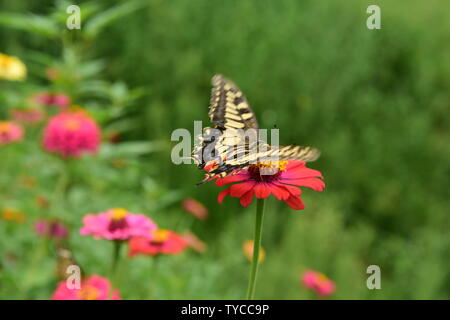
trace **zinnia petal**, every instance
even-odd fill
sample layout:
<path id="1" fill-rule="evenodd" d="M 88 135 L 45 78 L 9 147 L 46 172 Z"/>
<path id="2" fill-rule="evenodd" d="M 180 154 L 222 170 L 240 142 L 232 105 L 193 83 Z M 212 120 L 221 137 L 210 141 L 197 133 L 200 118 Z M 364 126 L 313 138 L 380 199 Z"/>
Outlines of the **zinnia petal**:
<path id="1" fill-rule="evenodd" d="M 286 201 L 285 199 L 285 203 L 289 205 L 292 209 L 297 210 L 302 210 L 305 208 L 304 204 L 302 200 L 299 196 L 290 196 Z"/>
<path id="2" fill-rule="evenodd" d="M 286 178 L 301 178 L 318 177 L 323 178 L 323 177 L 320 171 L 312 169 L 306 167 L 304 162 L 292 161 L 291 160 L 287 166 L 286 171 L 283 172 L 283 177 Z"/>
<path id="3" fill-rule="evenodd" d="M 251 182 L 247 181 L 249 182 L 244 182 L 235 184 L 229 187 L 230 191 L 230 196 L 235 197 L 240 197 L 244 195 L 244 194 L 255 186 L 255 184 L 258 185 L 254 182 Z"/>
<path id="4" fill-rule="evenodd" d="M 228 195 L 230 194 L 230 188 L 228 188 L 224 190 L 219 193 L 218 198 L 218 203 L 222 203 L 224 198 Z"/>
<path id="5" fill-rule="evenodd" d="M 316 191 L 323 191 L 325 184 L 321 179 L 317 178 L 302 178 L 300 179 L 282 179 L 281 181 L 286 184 L 294 185 L 298 186 L 307 187 L 312 189 Z"/>
<path id="6" fill-rule="evenodd" d="M 242 206 L 246 207 L 252 203 L 253 191 L 254 190 L 251 190 L 246 193 L 240 198 L 240 202 Z"/>
<path id="7" fill-rule="evenodd" d="M 282 184 L 282 187 L 286 189 L 292 196 L 300 196 L 302 192 L 301 189 L 296 186 L 286 185 L 288 184 Z"/>
<path id="8" fill-rule="evenodd" d="M 287 189 L 282 186 L 282 185 L 274 183 L 271 183 L 270 185 L 270 189 L 273 195 L 279 200 L 285 200 L 289 198 L 290 194 Z"/>
<path id="9" fill-rule="evenodd" d="M 242 171 L 235 175 L 231 175 L 227 176 L 224 178 L 220 178 L 216 180 L 216 185 L 220 187 L 231 183 L 245 180 L 249 179 L 249 175 L 245 172 L 247 171 Z"/>
<path id="10" fill-rule="evenodd" d="M 260 183 L 255 185 L 254 190 L 255 197 L 258 199 L 263 199 L 269 197 L 271 193 L 272 189 L 273 188 L 269 185 L 271 184 L 262 183 Z"/>

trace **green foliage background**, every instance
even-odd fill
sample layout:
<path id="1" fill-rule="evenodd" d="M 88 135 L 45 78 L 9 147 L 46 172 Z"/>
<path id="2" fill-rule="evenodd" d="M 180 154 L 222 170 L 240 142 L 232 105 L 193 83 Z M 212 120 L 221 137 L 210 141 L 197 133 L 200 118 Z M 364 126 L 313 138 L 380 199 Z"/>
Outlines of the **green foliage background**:
<path id="1" fill-rule="evenodd" d="M 327 189 L 322 193 L 305 190 L 302 196 L 307 208 L 299 214 L 273 199 L 268 202 L 263 237 L 267 258 L 260 268 L 256 299 L 306 299 L 315 297 L 299 285 L 300 272 L 310 268 L 324 272 L 337 283 L 336 299 L 450 299 L 449 179 L 450 159 L 450 26 L 448 1 L 375 1 L 353 0 L 326 1 L 148 0 L 126 10 L 130 11 L 97 31 L 84 36 L 78 30 L 65 33 L 74 42 L 85 41 L 79 54 L 87 59 L 101 59 L 104 68 L 98 75 L 102 80 L 125 83 L 128 88 L 141 88 L 120 114 L 103 121 L 104 127 L 123 128 L 125 142 L 148 142 L 146 152 L 120 152 L 120 146 L 106 145 L 100 156 L 81 160 L 72 169 L 77 182 L 68 195 L 67 205 L 56 214 L 72 225 L 71 246 L 82 267 L 90 273 L 106 275 L 112 244 L 77 235 L 82 216 L 89 212 L 99 212 L 111 207 L 125 207 L 132 211 L 146 213 L 162 226 L 180 231 L 192 228 L 209 246 L 207 253 L 200 255 L 190 252 L 174 257 L 164 257 L 156 271 L 149 258 L 124 259 L 119 288 L 124 298 L 191 299 L 244 298 L 250 266 L 241 253 L 242 242 L 253 235 L 254 205 L 242 209 L 235 198 L 226 199 L 224 205 L 217 204 L 218 188 L 212 184 L 195 187 L 203 174 L 193 165 L 174 166 L 170 160 L 172 130 L 185 127 L 193 133 L 193 120 L 203 120 L 206 125 L 211 76 L 219 72 L 234 80 L 245 93 L 264 128 L 280 127 L 281 142 L 313 145 L 322 151 L 321 158 L 309 166 L 322 171 Z M 32 224 L 35 219 L 49 214 L 34 206 L 34 193 L 51 194 L 61 163 L 40 151 L 36 141 L 28 139 L 24 144 L 11 150 L 9 170 L 2 170 L 0 206 L 14 206 L 26 212 L 29 219 L 24 226 L 0 221 L 0 298 L 49 298 L 55 286 L 51 246 L 33 235 Z M 40 54 L 61 56 L 62 43 L 51 37 L 51 27 L 41 36 L 36 31 L 10 27 L 4 18 L 0 29 L 0 51 L 21 57 L 29 68 L 28 82 L 44 87 Z M 53 1 L 0 1 L 1 14 L 33 14 L 47 16 L 56 9 Z M 180 210 L 180 201 L 185 197 L 195 197 L 207 205 L 211 216 L 205 221 L 195 221 Z M 382 9 L 382 30 L 368 30 L 366 7 L 377 3 Z M 373 264 L 381 266 L 382 290 L 368 290 L 366 268 Z M 107 105 L 99 98 L 85 98 L 74 94 L 78 104 L 91 108 L 101 117 Z M 23 175 L 33 175 L 38 181 L 38 191 L 20 188 L 16 181 Z M 95 1 L 100 13 L 122 1 Z M 111 165 L 111 159 L 126 159 L 128 165 L 120 169 Z M 57 30 L 64 28 L 66 15 L 63 11 Z M 2 108 L 14 107 L 3 99 Z M 15 260 L 8 263 L 6 256 L 12 254 Z"/>

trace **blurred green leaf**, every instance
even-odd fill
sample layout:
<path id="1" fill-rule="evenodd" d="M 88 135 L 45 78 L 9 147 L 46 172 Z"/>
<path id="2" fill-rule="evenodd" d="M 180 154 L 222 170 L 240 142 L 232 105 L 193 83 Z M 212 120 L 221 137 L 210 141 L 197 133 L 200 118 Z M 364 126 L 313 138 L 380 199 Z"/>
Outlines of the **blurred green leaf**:
<path id="1" fill-rule="evenodd" d="M 154 152 L 162 150 L 162 147 L 160 143 L 156 142 L 136 141 L 131 142 L 125 142 L 117 144 L 112 144 L 104 145 L 101 150 L 101 156 L 106 158 L 121 157 L 133 157 L 143 155 Z"/>
<path id="2" fill-rule="evenodd" d="M 56 24 L 51 18 L 46 17 L 33 14 L 20 14 L 9 12 L 2 12 L 0 15 L 0 25 L 11 28 L 50 38 L 56 38 L 60 32 L 60 28 Z"/>
<path id="3" fill-rule="evenodd" d="M 102 12 L 95 15 L 89 20 L 85 24 L 83 28 L 84 35 L 89 39 L 91 39 L 98 35 L 102 30 L 110 24 L 123 17 L 147 5 L 142 1 L 129 1 L 108 9 Z"/>

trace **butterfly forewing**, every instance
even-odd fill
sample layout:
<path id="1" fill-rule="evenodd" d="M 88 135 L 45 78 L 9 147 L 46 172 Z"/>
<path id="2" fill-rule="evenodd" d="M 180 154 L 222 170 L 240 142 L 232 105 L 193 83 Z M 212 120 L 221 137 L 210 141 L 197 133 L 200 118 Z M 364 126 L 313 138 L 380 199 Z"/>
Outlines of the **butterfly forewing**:
<path id="1" fill-rule="evenodd" d="M 277 148 L 272 148 L 267 154 L 267 156 L 278 160 L 278 161 L 287 160 L 299 160 L 308 162 L 316 160 L 320 155 L 320 151 L 317 149 L 309 147 L 294 145 L 290 145 L 288 146 L 281 146 Z"/>
<path id="2" fill-rule="evenodd" d="M 211 95 L 209 116 L 212 122 L 218 127 L 224 129 L 258 129 L 258 124 L 255 116 L 247 100 L 240 89 L 231 81 L 220 75 L 215 75 L 212 79 L 212 83 L 213 87 Z"/>

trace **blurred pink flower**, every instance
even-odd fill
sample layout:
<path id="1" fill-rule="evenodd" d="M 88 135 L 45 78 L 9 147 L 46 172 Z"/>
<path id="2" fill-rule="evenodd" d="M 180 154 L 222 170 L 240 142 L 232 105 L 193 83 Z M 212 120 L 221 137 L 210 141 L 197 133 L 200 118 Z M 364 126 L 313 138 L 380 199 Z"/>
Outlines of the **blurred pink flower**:
<path id="1" fill-rule="evenodd" d="M 63 157 L 79 157 L 83 152 L 96 153 L 99 147 L 101 135 L 99 126 L 96 123 L 85 111 L 68 111 L 67 112 L 63 112 L 51 118 L 44 131 L 43 140 L 43 146 L 45 150 L 59 154 Z"/>
<path id="2" fill-rule="evenodd" d="M 35 124 L 40 122 L 44 120 L 46 114 L 43 110 L 31 108 L 27 108 L 29 109 L 15 109 L 11 110 L 11 116 L 13 120 L 24 124 Z"/>
<path id="3" fill-rule="evenodd" d="M 207 218 L 208 212 L 207 208 L 202 204 L 198 201 L 192 198 L 187 198 L 183 201 L 182 205 L 185 211 L 191 214 L 195 217 L 201 220 L 203 220 Z"/>
<path id="4" fill-rule="evenodd" d="M 303 273 L 302 278 L 302 283 L 308 288 L 316 292 L 317 296 L 324 297 L 330 295 L 335 292 L 335 286 L 334 282 L 325 275 L 319 272 L 312 270 L 308 270 Z"/>
<path id="5" fill-rule="evenodd" d="M 121 297 L 119 296 L 119 292 L 116 288 L 112 293 L 111 282 L 107 279 L 97 275 L 93 275 L 88 278 L 82 281 L 80 289 L 70 289 L 67 284 L 67 280 L 63 280 L 58 283 L 57 287 L 52 296 L 52 300 L 110 300 L 108 299 L 117 300 L 121 300 Z"/>
<path id="6" fill-rule="evenodd" d="M 34 228 L 35 231 L 38 235 L 53 238 L 66 238 L 68 235 L 68 231 L 66 227 L 63 223 L 56 220 L 39 220 L 35 223 Z"/>
<path id="7" fill-rule="evenodd" d="M 183 236 L 186 241 L 187 241 L 187 245 L 195 251 L 199 253 L 203 253 L 207 250 L 207 246 L 206 243 L 199 239 L 196 235 L 191 232 L 189 232 L 183 235 Z"/>
<path id="8" fill-rule="evenodd" d="M 0 121 L 0 145 L 5 145 L 13 142 L 20 141 L 23 137 L 24 131 L 22 127 L 21 126 L 10 121 Z"/>
<path id="9" fill-rule="evenodd" d="M 178 254 L 185 250 L 187 246 L 187 240 L 178 234 L 173 231 L 163 229 L 159 229 L 152 232 L 152 237 L 150 240 L 145 237 L 134 237 L 130 239 L 129 246 L 129 256 L 132 257 L 139 254 L 148 255 L 152 256 L 161 254 L 174 255 Z"/>
<path id="10" fill-rule="evenodd" d="M 150 240 L 152 239 L 152 232 L 157 229 L 156 224 L 149 218 L 142 214 L 133 214 L 122 208 L 115 208 L 95 215 L 91 214 L 86 215 L 83 219 L 84 226 L 80 230 L 80 235 L 92 235 L 97 239 L 103 238 L 109 240 L 127 240 L 133 237 L 143 237 Z"/>
<path id="11" fill-rule="evenodd" d="M 32 96 L 32 98 L 33 102 L 41 105 L 50 106 L 54 106 L 62 108 L 66 108 L 70 106 L 71 101 L 70 97 L 64 94 L 60 93 L 55 93 L 41 92 L 43 93 L 38 93 Z"/>

